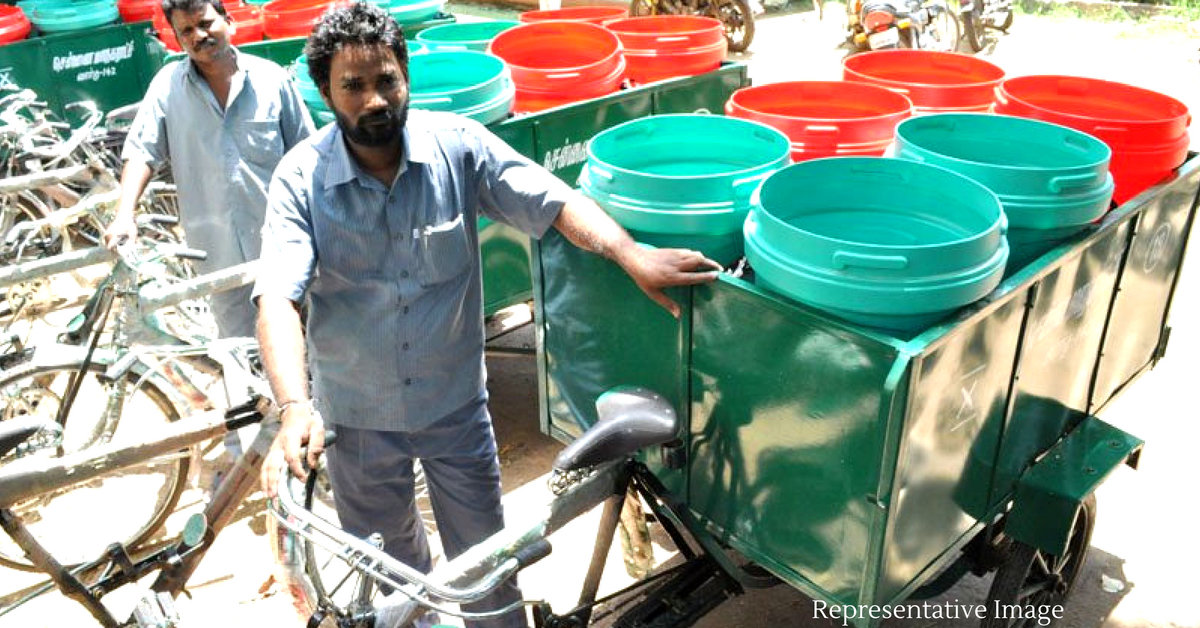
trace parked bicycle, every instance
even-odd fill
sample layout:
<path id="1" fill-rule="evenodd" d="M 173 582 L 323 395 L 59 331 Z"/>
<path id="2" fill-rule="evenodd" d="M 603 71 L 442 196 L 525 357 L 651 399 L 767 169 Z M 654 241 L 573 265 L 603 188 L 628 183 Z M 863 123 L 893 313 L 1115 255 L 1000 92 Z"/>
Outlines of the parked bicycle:
<path id="1" fill-rule="evenodd" d="M 63 429 L 52 443 L 31 451 L 17 450 L 13 455 L 65 455 L 81 452 L 171 423 L 194 411 L 226 407 L 255 382 L 236 366 L 243 360 L 241 344 L 225 341 L 196 344 L 196 339 L 180 335 L 162 321 L 173 315 L 167 307 L 252 282 L 255 268 L 250 263 L 178 283 L 162 264 L 198 253 L 177 245 L 154 243 L 123 246 L 110 272 L 60 341 L 19 348 L 4 358 L 8 368 L 0 374 L 0 421 L 35 416 L 50 419 Z M 138 493 L 154 497 L 123 510 L 123 516 L 105 522 L 127 547 L 136 547 L 153 536 L 178 501 L 188 474 L 191 456 L 182 451 L 173 456 L 157 458 L 122 473 L 119 481 L 136 486 Z M 41 530 L 61 530 L 63 520 L 74 516 L 73 501 L 91 499 L 77 486 L 8 507 L 22 517 L 36 516 L 29 525 L 37 536 Z M 51 552 L 71 564 L 85 562 L 90 556 L 89 538 L 71 534 L 50 543 Z M 0 542 L 0 564 L 22 570 L 36 567 L 18 549 Z M 24 267 L 0 269 L 0 287 L 24 277 Z M 101 248 L 73 257 L 82 265 L 109 253 Z"/>
<path id="2" fill-rule="evenodd" d="M 179 594 L 222 529 L 231 521 L 244 500 L 257 488 L 260 469 L 277 427 L 277 422 L 262 422 L 271 405 L 262 396 L 224 411 L 209 412 L 60 457 L 32 456 L 39 450 L 54 449 L 61 436 L 61 426 L 45 416 L 34 415 L 0 423 L 0 459 L 20 456 L 0 467 L 0 526 L 28 561 L 28 568 L 47 574 L 51 580 L 0 611 L 1 617 L 35 598 L 56 589 L 83 606 L 105 628 L 132 626 L 140 628 L 175 628 L 180 620 L 171 601 Z M 122 536 L 107 536 L 96 524 L 113 516 L 113 507 L 119 503 L 124 511 L 135 499 L 152 497 L 135 491 L 109 491 L 110 484 L 154 465 L 171 466 L 190 449 L 238 428 L 257 423 L 263 423 L 252 445 L 245 450 L 217 488 L 204 511 L 190 516 L 181 534 L 152 548 L 135 546 Z M 76 563 L 58 553 L 54 539 L 47 539 L 49 531 L 38 533 L 32 528 L 40 513 L 22 512 L 25 504 L 53 499 L 84 484 L 104 491 L 104 497 L 96 497 L 74 512 L 75 518 L 87 517 L 86 535 L 78 527 L 57 529 L 57 537 L 70 532 L 91 543 L 89 559 Z M 103 603 L 103 597 L 156 571 L 159 575 L 129 618 L 120 620 Z"/>

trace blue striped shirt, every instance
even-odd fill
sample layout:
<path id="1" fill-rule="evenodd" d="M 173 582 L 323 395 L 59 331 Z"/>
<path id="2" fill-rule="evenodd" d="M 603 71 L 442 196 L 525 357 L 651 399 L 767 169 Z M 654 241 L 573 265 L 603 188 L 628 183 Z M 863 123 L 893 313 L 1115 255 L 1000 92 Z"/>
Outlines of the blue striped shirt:
<path id="1" fill-rule="evenodd" d="M 477 222 L 481 215 L 505 223 L 538 238 L 549 228 L 572 193 L 567 185 L 511 148 L 477 123 L 455 115 L 412 110 L 403 133 L 404 160 L 390 188 L 360 169 L 346 147 L 336 123 L 327 126 L 284 157 L 271 182 L 256 295 L 279 295 L 298 303 L 307 297 L 309 312 L 306 329 L 314 397 L 327 422 L 360 428 L 395 431 L 417 430 L 486 395 L 481 273 Z"/>

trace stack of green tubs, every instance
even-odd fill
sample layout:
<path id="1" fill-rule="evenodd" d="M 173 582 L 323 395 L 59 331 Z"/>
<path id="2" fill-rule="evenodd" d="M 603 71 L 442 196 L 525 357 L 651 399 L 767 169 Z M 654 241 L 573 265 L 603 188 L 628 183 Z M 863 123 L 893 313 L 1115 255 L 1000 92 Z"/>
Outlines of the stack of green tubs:
<path id="1" fill-rule="evenodd" d="M 745 223 L 746 257 L 754 271 L 754 282 L 766 289 L 824 310 L 850 321 L 906 337 L 921 331 L 952 312 L 986 295 L 1000 283 L 1008 256 L 1005 219 L 998 198 L 981 184 L 944 168 L 894 158 L 840 157 L 799 162 L 769 176 L 755 193 L 752 210 Z"/>
<path id="2" fill-rule="evenodd" d="M 751 195 L 765 177 L 789 163 L 790 141 L 780 131 L 756 122 L 720 116 L 685 114 L 646 117 L 621 124 L 596 135 L 588 145 L 587 163 L 580 177 L 580 187 L 639 241 L 659 247 L 696 249 L 724 266 L 734 263 L 743 253 L 741 227 L 750 208 Z"/>
<path id="3" fill-rule="evenodd" d="M 896 128 L 896 156 L 948 168 L 982 183 L 999 197 L 1009 222 L 1008 238 L 1011 254 L 1008 266 L 1011 274 L 1101 217 L 1109 208 L 1114 189 L 1113 179 L 1109 172 L 1111 152 L 1105 143 L 1094 137 L 1067 127 L 1036 120 L 1008 116 L 975 114 L 938 114 L 905 120 Z"/>

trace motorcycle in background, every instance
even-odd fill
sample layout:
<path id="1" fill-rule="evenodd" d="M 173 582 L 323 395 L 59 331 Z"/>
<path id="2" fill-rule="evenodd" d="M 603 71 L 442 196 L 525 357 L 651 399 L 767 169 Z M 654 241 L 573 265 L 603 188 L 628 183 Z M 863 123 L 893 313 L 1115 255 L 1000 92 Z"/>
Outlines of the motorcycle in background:
<path id="1" fill-rule="evenodd" d="M 848 0 L 847 5 L 847 17 L 850 41 L 860 50 L 873 50 L 897 48 L 908 48 L 941 51 L 956 51 L 961 34 L 961 26 L 956 13 L 942 0 Z"/>
<path id="2" fill-rule="evenodd" d="M 743 52 L 748 49 L 755 33 L 754 15 L 749 0 L 632 0 L 629 9 L 629 15 L 633 17 L 653 15 L 693 15 L 714 17 L 723 23 L 729 52 Z"/>
<path id="3" fill-rule="evenodd" d="M 985 29 L 992 29 L 1007 33 L 1013 22 L 1012 0 L 961 0 L 960 10 L 963 36 L 972 51 L 977 52 L 981 51 L 986 44 Z"/>

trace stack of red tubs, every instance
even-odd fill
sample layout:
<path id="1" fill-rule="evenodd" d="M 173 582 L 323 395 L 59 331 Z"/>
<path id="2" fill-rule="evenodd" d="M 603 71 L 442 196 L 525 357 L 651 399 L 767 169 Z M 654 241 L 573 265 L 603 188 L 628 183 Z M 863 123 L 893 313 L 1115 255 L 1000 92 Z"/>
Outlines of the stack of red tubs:
<path id="1" fill-rule="evenodd" d="M 647 83 L 674 77 L 695 75 L 718 69 L 726 54 L 727 46 L 722 23 L 714 18 L 698 16 L 673 16 L 662 15 L 626 18 L 608 22 L 604 25 L 616 34 L 622 43 L 627 66 L 626 77 L 637 83 Z"/>
<path id="2" fill-rule="evenodd" d="M 511 71 L 516 93 L 513 111 L 517 113 L 533 112 L 606 95 L 619 89 L 626 67 L 620 41 L 614 33 L 603 27 L 587 22 L 545 21 L 523 24 L 500 33 L 491 42 L 487 51 L 505 61 Z"/>
<path id="3" fill-rule="evenodd" d="M 316 22 L 329 7 L 339 4 L 343 4 L 342 0 L 275 0 L 262 6 L 265 36 L 270 39 L 308 36 Z"/>
<path id="4" fill-rule="evenodd" d="M 26 38 L 32 30 L 32 24 L 25 15 L 22 9 L 16 6 L 6 5 L 0 5 L 0 45 L 17 42 Z"/>
<path id="5" fill-rule="evenodd" d="M 227 16 L 228 21 L 235 26 L 235 31 L 231 39 L 232 45 L 237 45 L 261 41 L 264 36 L 264 18 L 263 11 L 258 7 L 251 5 L 244 4 L 239 0 L 230 0 L 223 3 Z M 169 24 L 161 9 L 160 1 L 155 0 L 153 4 L 152 15 L 153 24 L 158 35 L 168 49 L 174 52 L 182 51 L 173 29 Z"/>
<path id="6" fill-rule="evenodd" d="M 625 18 L 628 12 L 624 7 L 604 6 L 576 6 L 557 9 L 528 11 L 519 14 L 518 20 L 523 23 L 530 23 L 548 21 L 575 21 L 586 22 L 602 26 L 610 21 Z"/>
<path id="7" fill-rule="evenodd" d="M 1004 78 L 1003 70 L 987 61 L 963 54 L 922 50 L 900 49 L 866 52 L 847 57 L 843 63 L 843 80 L 876 84 L 906 96 L 912 101 L 915 114 L 939 113 L 988 112 L 992 106 L 995 89 Z"/>
<path id="8" fill-rule="evenodd" d="M 912 114 L 913 107 L 908 98 L 885 88 L 869 84 L 833 81 L 795 81 L 743 88 L 733 93 L 725 108 L 726 115 L 752 120 L 766 124 L 784 133 L 791 143 L 791 157 L 794 162 L 826 157 L 847 156 L 882 156 L 894 139 L 896 126 Z"/>
<path id="9" fill-rule="evenodd" d="M 1032 118 L 1063 125 L 1092 135 L 1105 142 L 1112 151 L 1110 171 L 1116 186 L 1113 198 L 1120 205 L 1163 179 L 1186 160 L 1189 144 L 1188 128 L 1191 118 L 1185 105 L 1176 99 L 1148 90 L 1116 82 L 1069 76 L 1025 76 L 1007 80 L 996 89 L 994 113 Z"/>

